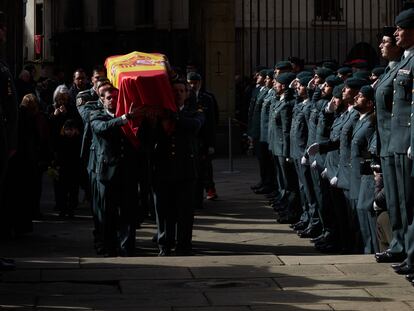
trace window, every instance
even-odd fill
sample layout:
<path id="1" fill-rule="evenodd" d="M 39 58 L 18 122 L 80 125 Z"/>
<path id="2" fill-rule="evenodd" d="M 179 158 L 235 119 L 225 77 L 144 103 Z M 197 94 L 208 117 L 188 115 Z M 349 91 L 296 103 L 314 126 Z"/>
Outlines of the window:
<path id="1" fill-rule="evenodd" d="M 343 8 L 342 1 L 338 0 L 315 0 L 315 21 L 342 21 L 343 19 Z"/>
<path id="2" fill-rule="evenodd" d="M 99 2 L 98 11 L 99 9 L 98 14 L 99 28 L 102 29 L 110 29 L 114 28 L 115 22 L 115 1 L 113 0 L 100 0 Z"/>
<path id="3" fill-rule="evenodd" d="M 152 26 L 154 22 L 154 1 L 152 0 L 135 0 L 135 22 L 136 26 Z"/>

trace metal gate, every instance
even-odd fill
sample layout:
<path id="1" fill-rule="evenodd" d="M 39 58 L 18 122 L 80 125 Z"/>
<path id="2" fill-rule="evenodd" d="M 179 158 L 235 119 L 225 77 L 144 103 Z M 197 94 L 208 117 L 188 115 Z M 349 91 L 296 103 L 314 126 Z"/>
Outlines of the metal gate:
<path id="1" fill-rule="evenodd" d="M 378 51 L 378 36 L 383 26 L 393 24 L 395 17 L 402 8 L 403 1 L 399 0 L 235 0 L 236 4 L 236 73 L 243 75 L 248 75 L 256 65 L 265 65 L 271 67 L 278 61 L 287 59 L 290 55 L 304 59 L 306 64 L 316 63 L 327 58 L 335 59 L 341 63 L 345 61 L 350 50 L 355 44 L 362 42 L 368 43 L 374 51 Z"/>

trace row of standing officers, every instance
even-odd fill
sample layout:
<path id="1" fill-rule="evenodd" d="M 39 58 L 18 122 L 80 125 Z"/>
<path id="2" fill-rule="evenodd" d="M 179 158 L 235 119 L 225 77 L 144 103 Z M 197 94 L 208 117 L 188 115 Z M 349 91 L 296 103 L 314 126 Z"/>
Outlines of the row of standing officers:
<path id="1" fill-rule="evenodd" d="M 360 252 L 375 253 L 377 262 L 401 262 L 392 266 L 400 274 L 414 273 L 414 246 L 412 158 L 414 154 L 413 104 L 414 50 L 414 8 L 400 12 L 395 21 L 396 27 L 385 27 L 380 45 L 381 53 L 388 64 L 380 78 L 375 82 L 366 80 L 363 72 L 355 72 L 351 75 L 350 68 L 341 68 L 335 73 L 330 63 L 310 74 L 303 72 L 293 74 L 290 62 L 279 62 L 273 70 L 264 70 L 259 73 L 249 109 L 249 121 L 248 132 L 259 162 L 261 181 L 251 188 L 258 194 L 268 194 L 280 222 L 290 222 L 301 237 L 310 237 L 320 251 Z M 374 212 L 375 184 L 382 177 L 391 230 L 391 237 L 387 248 L 380 252 L 378 247 L 376 221 Z"/>

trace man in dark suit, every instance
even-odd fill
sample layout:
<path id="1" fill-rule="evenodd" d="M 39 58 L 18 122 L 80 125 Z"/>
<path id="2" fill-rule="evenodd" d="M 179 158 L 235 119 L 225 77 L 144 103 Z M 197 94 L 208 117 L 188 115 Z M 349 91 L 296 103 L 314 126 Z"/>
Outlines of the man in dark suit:
<path id="1" fill-rule="evenodd" d="M 128 140 L 121 127 L 134 117 L 133 110 L 120 117 L 115 117 L 118 90 L 113 87 L 105 91 L 103 99 L 103 109 L 91 111 L 90 122 L 93 134 L 93 143 L 96 149 L 96 171 L 97 187 L 99 194 L 99 210 L 101 222 L 104 248 L 107 256 L 133 256 L 135 251 L 135 236 L 138 201 L 138 177 L 137 154 L 136 150 Z"/>
<path id="2" fill-rule="evenodd" d="M 398 71 L 398 64 L 404 49 L 396 45 L 396 40 L 394 34 L 396 27 L 384 27 L 382 40 L 379 46 L 383 58 L 388 60 L 388 64 L 383 75 L 377 81 L 375 85 L 376 94 L 375 97 L 376 101 L 377 133 L 377 152 L 381 159 L 381 166 L 383 174 L 384 192 L 388 208 L 392 231 L 392 239 L 387 250 L 375 255 L 377 262 L 388 262 L 402 259 L 405 248 L 404 234 L 399 207 L 398 192 L 395 170 L 395 161 L 394 154 L 388 151 L 391 138 L 391 132 L 390 127 L 393 102 L 393 83 Z"/>
<path id="3" fill-rule="evenodd" d="M 154 166 L 154 188 L 156 196 L 156 209 L 158 234 L 159 256 L 169 256 L 176 243 L 175 253 L 179 255 L 190 255 L 192 251 L 192 232 L 194 217 L 194 196 L 198 171 L 197 165 L 198 159 L 198 148 L 197 135 L 205 120 L 202 104 L 196 107 L 189 102 L 189 87 L 185 80 L 177 80 L 172 83 L 178 113 L 168 113 L 160 118 L 155 137 L 153 160 Z"/>

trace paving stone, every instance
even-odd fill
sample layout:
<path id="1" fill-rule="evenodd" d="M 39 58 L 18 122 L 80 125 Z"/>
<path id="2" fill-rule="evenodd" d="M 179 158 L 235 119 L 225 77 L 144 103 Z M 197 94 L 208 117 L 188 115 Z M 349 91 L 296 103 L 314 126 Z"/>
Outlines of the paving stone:
<path id="1" fill-rule="evenodd" d="M 330 305 L 334 310 L 339 311 L 383 311 L 413 311 L 407 304 L 400 302 L 387 302 L 383 301 L 379 302 L 351 302 L 344 303 L 331 303 Z"/>
<path id="2" fill-rule="evenodd" d="M 332 311 L 332 308 L 327 304 L 274 304 L 270 306 L 251 306 L 251 310 L 254 311 L 276 311 L 274 310 L 281 311 L 290 311 L 311 310 L 316 310 L 323 311 L 327 310 Z"/>
<path id="3" fill-rule="evenodd" d="M 282 289 L 288 290 L 299 289 L 330 289 L 353 288 L 378 287 L 396 287 L 403 286 L 407 283 L 403 278 L 394 276 L 382 276 L 376 275 L 368 277 L 365 275 L 346 275 L 338 276 L 334 275 L 326 276 L 319 276 L 300 277 L 293 276 L 291 277 L 273 278 Z"/>
<path id="4" fill-rule="evenodd" d="M 358 274 L 359 275 L 370 275 L 368 276 L 377 275 L 391 275 L 395 276 L 395 271 L 391 268 L 389 263 L 377 263 L 375 264 L 336 264 L 335 266 L 346 275 Z"/>
<path id="5" fill-rule="evenodd" d="M 264 290 L 260 291 L 254 290 L 236 292 L 232 292 L 231 298 L 230 300 L 228 294 L 221 292 L 206 291 L 205 294 L 213 305 L 259 305 L 287 303 L 300 304 L 310 304 L 314 303 L 325 304 L 337 301 L 353 301 L 357 300 L 366 301 L 375 301 L 375 299 L 364 290 L 360 289 L 342 289 L 338 290 L 314 290 L 292 291 L 286 291 Z"/>
<path id="6" fill-rule="evenodd" d="M 289 275 L 298 275 L 302 276 L 311 275 L 342 275 L 344 274 L 332 265 L 310 266 L 311 265 L 299 266 L 264 266 L 260 267 L 256 266 L 245 266 L 240 265 L 232 267 L 224 267 L 190 268 L 191 271 L 195 278 L 243 278 L 266 277 L 281 277 Z"/>
<path id="7" fill-rule="evenodd" d="M 38 299 L 38 307 L 47 308 L 58 306 L 69 308 L 90 308 L 100 310 L 118 310 L 124 308 L 134 308 L 137 306 L 147 309 L 147 307 L 151 307 L 188 306 L 196 307 L 201 306 L 206 306 L 210 305 L 202 293 L 180 293 L 178 296 L 176 291 L 171 291 L 169 292 L 162 292 L 154 294 L 142 293 L 137 293 L 133 295 L 82 295 L 60 296 L 40 296 Z"/>
<path id="8" fill-rule="evenodd" d="M 183 280 L 153 281 L 144 280 L 138 281 L 121 281 L 120 284 L 121 292 L 124 294 L 134 294 L 140 292 L 150 292 L 169 291 L 173 290 L 179 292 L 187 291 L 188 292 L 202 292 L 206 290 L 231 291 L 236 291 L 242 288 L 257 289 L 264 288 L 262 289 L 267 289 L 271 288 L 275 290 L 279 290 L 278 286 L 271 278 L 258 278 L 254 279 L 209 279 Z"/>
<path id="9" fill-rule="evenodd" d="M 175 268 L 171 267 L 167 268 L 160 267 L 162 268 L 152 268 L 130 269 L 87 269 L 65 270 L 48 270 L 42 271 L 42 281 L 104 281 L 132 279 L 183 279 L 192 278 L 192 276 L 187 268 L 183 268 L 179 267 Z"/>
<path id="10" fill-rule="evenodd" d="M 62 295 L 85 294 L 119 294 L 118 282 L 105 284 L 100 284 L 97 282 L 89 284 L 84 283 L 64 282 L 53 282 L 51 283 L 48 282 L 44 283 L 16 283 L 0 284 L 0 293 L 5 294 L 21 294 L 44 295 Z"/>
<path id="11" fill-rule="evenodd" d="M 281 265 L 283 264 L 276 255 L 250 255 L 248 256 L 216 256 L 212 257 L 200 256 L 178 257 L 127 257 L 105 258 L 81 258 L 80 261 L 81 268 L 111 268 L 115 267 L 120 268 L 132 268 L 136 267 L 143 268 L 147 267 L 151 268 L 156 267 L 172 267 L 208 267 L 241 265 L 242 264 L 269 266 L 267 265 Z"/>
<path id="12" fill-rule="evenodd" d="M 412 301 L 405 301 L 405 303 L 409 306 L 414 309 L 414 300 Z M 410 299 L 412 299 L 411 296 Z"/>
<path id="13" fill-rule="evenodd" d="M 4 282 L 39 282 L 41 277 L 41 271 L 39 270 L 14 270 L 16 271 L 11 271 L 2 273 L 0 277 L 1 281 Z"/>
<path id="14" fill-rule="evenodd" d="M 21 295 L 16 293 L 12 294 L 6 294 L 0 293 L 0 306 L 4 306 L 29 307 L 34 306 L 35 302 L 35 296 L 31 294 L 29 295 Z"/>
<path id="15" fill-rule="evenodd" d="M 316 265 L 325 264 L 346 264 L 348 263 L 353 264 L 376 263 L 375 259 L 373 255 L 345 255 L 347 256 L 341 255 L 320 255 L 318 256 L 278 256 L 281 261 L 287 265 L 311 265 L 318 264 Z"/>
<path id="16" fill-rule="evenodd" d="M 414 297 L 414 289 L 406 280 L 405 282 L 406 286 L 397 287 L 391 288 L 373 288 L 367 287 L 366 290 L 373 296 L 382 299 L 386 300 L 399 301 L 409 300 L 412 297 Z M 403 280 L 405 278 L 402 276 L 399 277 Z"/>
<path id="17" fill-rule="evenodd" d="M 44 258 L 15 258 L 16 266 L 18 270 L 23 269 L 74 269 L 79 268 L 79 257 L 66 257 L 50 258 L 46 257 Z"/>

